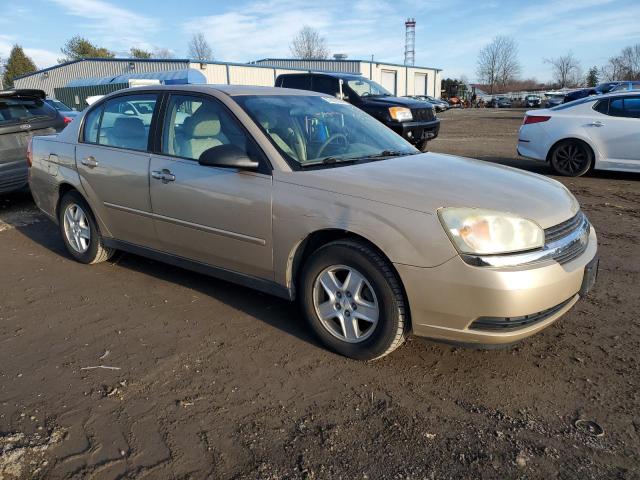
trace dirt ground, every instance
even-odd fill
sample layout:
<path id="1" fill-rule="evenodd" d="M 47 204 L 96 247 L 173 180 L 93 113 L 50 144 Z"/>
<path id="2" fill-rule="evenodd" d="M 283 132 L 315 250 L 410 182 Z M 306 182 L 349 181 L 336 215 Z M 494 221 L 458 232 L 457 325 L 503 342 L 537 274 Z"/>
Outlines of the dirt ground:
<path id="1" fill-rule="evenodd" d="M 295 307 L 282 300 L 132 255 L 121 255 L 106 263 L 88 267 L 69 260 L 55 226 L 35 210 L 28 193 L 0 197 L 0 480 L 21 478 L 278 479 L 446 479 L 450 478 L 595 479 L 638 479 L 640 470 L 640 175 L 598 173 L 579 179 L 559 179 L 575 193 L 598 232 L 601 258 L 600 276 L 595 290 L 554 326 L 508 350 L 483 351 L 462 349 L 414 338 L 390 356 L 373 363 L 356 363 L 323 350 L 311 336 Z M 523 116 L 520 110 L 449 111 L 442 115 L 441 137 L 433 142 L 433 150 L 500 162 L 549 175 L 545 166 L 515 158 L 516 132 Z"/>

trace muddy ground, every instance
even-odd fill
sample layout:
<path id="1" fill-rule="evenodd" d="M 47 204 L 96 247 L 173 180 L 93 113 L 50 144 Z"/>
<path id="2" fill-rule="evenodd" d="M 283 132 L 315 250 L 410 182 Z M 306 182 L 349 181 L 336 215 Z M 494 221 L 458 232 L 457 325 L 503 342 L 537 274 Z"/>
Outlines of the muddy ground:
<path id="1" fill-rule="evenodd" d="M 556 324 L 511 350 L 483 351 L 461 349 L 414 338 L 390 356 L 371 364 L 350 361 L 323 350 L 311 336 L 295 307 L 278 299 L 129 254 L 105 263 L 89 267 L 70 261 L 54 225 L 36 212 L 27 193 L 0 197 L 0 479 L 30 478 L 269 479 L 380 479 L 512 478 L 541 479 L 640 479 L 640 179 L 639 175 L 598 173 L 579 179 L 559 179 L 576 194 L 599 234 L 601 271 L 596 290 Z M 500 162 L 549 175 L 546 167 L 515 158 L 515 139 L 523 112 L 479 110 L 445 112 L 440 136 L 432 149 Z"/>

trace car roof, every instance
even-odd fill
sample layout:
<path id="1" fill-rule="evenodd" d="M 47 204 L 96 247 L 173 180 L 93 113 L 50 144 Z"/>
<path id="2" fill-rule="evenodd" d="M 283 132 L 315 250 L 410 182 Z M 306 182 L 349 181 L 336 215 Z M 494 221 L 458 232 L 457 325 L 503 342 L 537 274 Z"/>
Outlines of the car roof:
<path id="1" fill-rule="evenodd" d="M 277 87 L 271 87 L 244 85 L 228 85 L 222 84 L 218 85 L 210 84 L 200 84 L 196 85 L 158 85 L 138 86 L 116 91 L 108 96 L 114 96 L 125 93 L 135 93 L 165 91 L 195 93 L 203 93 L 220 92 L 232 96 L 259 95 L 263 96 L 276 95 L 309 96 L 327 96 L 324 94 L 306 90 L 300 90 Z"/>
<path id="2" fill-rule="evenodd" d="M 13 89 L 11 90 L 6 90 L 0 91 L 0 97 L 24 97 L 44 99 L 47 97 L 44 91 L 37 89 Z"/>
<path id="3" fill-rule="evenodd" d="M 288 73 L 279 75 L 279 77 L 296 76 L 307 76 L 312 75 L 334 77 L 332 78 L 355 79 L 360 79 L 364 78 L 363 75 L 355 73 L 337 72 L 315 71 L 307 71 L 309 72 L 293 73 Z"/>

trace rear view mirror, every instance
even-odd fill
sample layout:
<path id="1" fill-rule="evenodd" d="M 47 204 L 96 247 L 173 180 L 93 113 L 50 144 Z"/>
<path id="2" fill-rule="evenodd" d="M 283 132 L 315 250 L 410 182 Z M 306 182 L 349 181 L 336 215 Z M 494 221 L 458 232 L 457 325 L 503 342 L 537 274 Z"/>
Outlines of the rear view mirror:
<path id="1" fill-rule="evenodd" d="M 209 166 L 227 168 L 233 168 L 247 170 L 256 170 L 259 166 L 259 162 L 249 158 L 246 152 L 234 145 L 219 145 L 206 150 L 199 156 L 199 164 L 205 166 Z"/>

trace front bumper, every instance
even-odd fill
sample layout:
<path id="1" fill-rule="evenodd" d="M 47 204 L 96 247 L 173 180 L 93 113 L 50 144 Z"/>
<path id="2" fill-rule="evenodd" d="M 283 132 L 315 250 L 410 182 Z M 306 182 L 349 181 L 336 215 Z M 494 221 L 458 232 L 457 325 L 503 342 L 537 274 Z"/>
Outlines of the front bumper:
<path id="1" fill-rule="evenodd" d="M 562 265 L 554 260 L 547 260 L 525 266 L 500 268 L 470 266 L 458 256 L 437 267 L 425 268 L 396 264 L 396 268 L 405 287 L 411 313 L 413 331 L 415 335 L 464 344 L 488 345 L 510 344 L 532 335 L 550 325 L 567 312 L 579 300 L 587 265 L 597 256 L 597 240 L 595 230 L 591 226 L 587 247 L 580 256 Z M 492 318 L 511 319 L 538 315 L 539 321 L 523 324 L 522 328 L 515 328 L 496 330 L 479 328 L 483 319 Z"/>
<path id="2" fill-rule="evenodd" d="M 439 118 L 428 122 L 395 122 L 387 125 L 393 130 L 411 143 L 415 144 L 421 141 L 434 139 L 439 135 L 440 122 Z"/>

